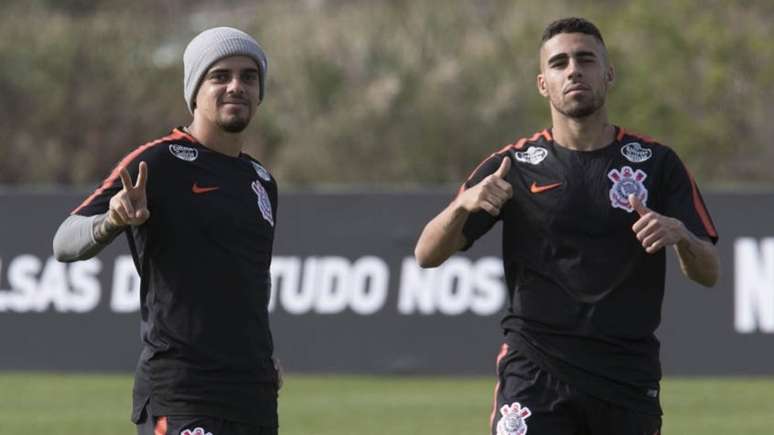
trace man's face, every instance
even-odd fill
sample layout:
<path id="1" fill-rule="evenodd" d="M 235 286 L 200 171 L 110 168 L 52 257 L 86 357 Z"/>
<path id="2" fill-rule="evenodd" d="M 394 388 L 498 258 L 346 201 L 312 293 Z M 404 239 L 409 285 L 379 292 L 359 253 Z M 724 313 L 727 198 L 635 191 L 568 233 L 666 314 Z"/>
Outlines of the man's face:
<path id="1" fill-rule="evenodd" d="M 608 89 L 614 78 L 614 69 L 609 65 L 605 47 L 593 36 L 581 33 L 559 33 L 544 43 L 540 51 L 541 72 L 537 78 L 538 89 L 543 96 L 549 99 L 551 106 L 560 113 L 570 118 L 577 119 L 584 118 L 595 113 L 604 106 Z"/>
<path id="2" fill-rule="evenodd" d="M 203 118 L 209 125 L 215 125 L 226 132 L 239 133 L 247 127 L 260 101 L 259 72 L 256 64 L 251 58 L 243 56 L 235 56 L 222 59 L 211 66 L 204 76 L 196 97 L 196 104 L 194 116 Z"/>

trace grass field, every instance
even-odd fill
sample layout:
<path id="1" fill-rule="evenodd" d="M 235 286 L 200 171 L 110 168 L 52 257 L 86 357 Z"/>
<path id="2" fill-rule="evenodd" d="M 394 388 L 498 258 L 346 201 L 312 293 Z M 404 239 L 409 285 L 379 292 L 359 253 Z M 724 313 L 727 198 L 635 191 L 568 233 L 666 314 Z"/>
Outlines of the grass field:
<path id="1" fill-rule="evenodd" d="M 485 434 L 491 406 L 493 382 L 491 378 L 412 377 L 288 376 L 280 397 L 281 435 L 396 435 L 466 435 Z M 0 435 L 134 435 L 134 427 L 128 420 L 132 377 L 124 375 L 83 375 L 27 373 L 2 373 L 0 377 Z M 664 435 L 730 434 L 745 435 L 770 435 L 774 433 L 774 378 L 683 379 L 671 378 L 663 382 Z"/>

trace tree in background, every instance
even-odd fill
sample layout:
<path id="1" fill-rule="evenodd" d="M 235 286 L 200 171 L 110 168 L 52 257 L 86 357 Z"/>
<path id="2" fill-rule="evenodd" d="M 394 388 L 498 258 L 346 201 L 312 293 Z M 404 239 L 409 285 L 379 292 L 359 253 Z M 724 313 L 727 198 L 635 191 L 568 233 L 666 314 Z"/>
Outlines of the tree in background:
<path id="1" fill-rule="evenodd" d="M 610 99 L 612 122 L 652 135 L 676 149 L 703 180 L 718 183 L 773 183 L 774 173 L 768 167 L 774 159 L 774 147 L 769 145 L 774 117 L 774 51 L 768 31 L 774 15 L 774 5 L 767 1 L 679 0 L 580 3 L 575 1 L 481 0 L 360 2 L 353 0 L 213 1 L 15 0 L 6 5 L 0 23 L 0 120 L 0 183 L 94 184 L 129 150 L 189 120 L 182 97 L 182 50 L 192 35 L 207 27 L 228 24 L 254 33 L 269 54 L 267 97 L 252 128 L 254 143 L 282 183 L 303 186 L 327 184 L 414 185 L 460 182 L 471 169 L 465 165 L 549 124 L 546 103 L 535 89 L 538 44 L 543 27 L 558 16 L 582 15 L 593 20 L 603 29 L 619 79 Z"/>

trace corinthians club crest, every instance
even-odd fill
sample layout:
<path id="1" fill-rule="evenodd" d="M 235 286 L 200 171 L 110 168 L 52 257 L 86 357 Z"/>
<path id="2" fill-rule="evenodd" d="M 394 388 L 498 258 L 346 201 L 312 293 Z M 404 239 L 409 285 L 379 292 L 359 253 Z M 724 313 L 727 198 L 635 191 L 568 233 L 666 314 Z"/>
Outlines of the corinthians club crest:
<path id="1" fill-rule="evenodd" d="M 613 208 L 620 208 L 630 213 L 634 210 L 628 199 L 629 195 L 633 194 L 640 199 L 643 205 L 647 205 L 648 192 L 643 182 L 648 175 L 640 169 L 634 170 L 628 166 L 624 166 L 619 170 L 614 168 L 608 173 L 608 177 L 613 183 L 609 194 L 611 202 Z"/>
<path id="2" fill-rule="evenodd" d="M 273 228 L 274 222 L 272 212 L 272 207 L 270 199 L 267 192 L 260 182 L 261 181 L 255 180 L 251 185 L 252 189 L 256 195 L 259 208 L 261 214 L 264 220 L 270 224 Z"/>
<path id="3" fill-rule="evenodd" d="M 497 424 L 497 435 L 527 435 L 527 426 L 526 419 L 532 414 L 528 407 L 521 407 L 520 403 L 514 402 L 513 404 L 504 406 L 500 408 L 501 417 Z"/>
<path id="4" fill-rule="evenodd" d="M 266 181 L 270 181 L 271 177 L 269 173 L 264 167 L 257 163 L 253 161 L 251 161 L 251 163 L 257 174 L 260 178 Z"/>

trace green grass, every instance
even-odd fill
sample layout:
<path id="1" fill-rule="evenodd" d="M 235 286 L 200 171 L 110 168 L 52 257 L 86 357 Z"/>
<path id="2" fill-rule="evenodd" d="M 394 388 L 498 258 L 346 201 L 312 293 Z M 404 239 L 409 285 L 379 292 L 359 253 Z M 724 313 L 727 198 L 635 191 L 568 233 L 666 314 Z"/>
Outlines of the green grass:
<path id="1" fill-rule="evenodd" d="M 316 376 L 289 376 L 280 397 L 281 434 L 286 435 L 378 435 L 385 434 L 458 435 L 486 434 L 494 380 L 489 378 Z M 44 434 L 49 435 L 134 435 L 136 430 L 128 420 L 132 377 L 124 375 L 86 375 L 23 373 L 0 373 L 0 435 Z M 669 378 L 663 384 L 663 403 L 665 411 L 664 433 L 678 435 L 729 433 L 745 435 L 771 435 L 774 416 L 774 378 Z"/>

